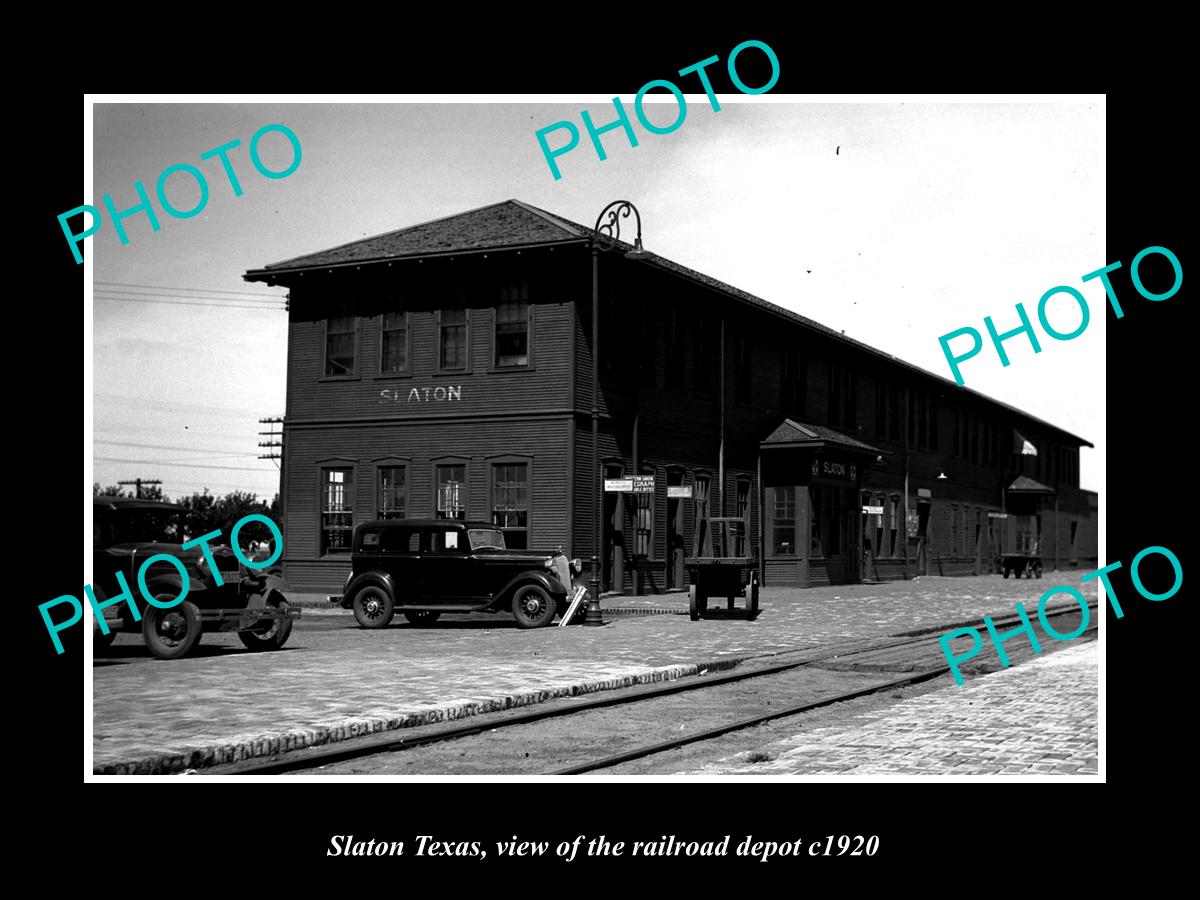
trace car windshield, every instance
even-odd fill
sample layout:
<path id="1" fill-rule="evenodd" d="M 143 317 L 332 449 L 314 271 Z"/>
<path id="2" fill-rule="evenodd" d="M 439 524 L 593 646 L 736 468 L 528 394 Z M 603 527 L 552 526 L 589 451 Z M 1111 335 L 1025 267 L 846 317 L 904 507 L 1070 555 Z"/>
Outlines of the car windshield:
<path id="1" fill-rule="evenodd" d="M 183 540 L 182 517 L 177 511 L 153 509 L 126 509 L 113 511 L 106 517 L 107 533 L 96 535 L 97 540 L 109 545 L 128 543 L 151 542 L 179 543 Z"/>
<path id="2" fill-rule="evenodd" d="M 468 529 L 468 534 L 472 550 L 489 549 L 506 549 L 503 534 L 499 530 L 489 529 Z"/>

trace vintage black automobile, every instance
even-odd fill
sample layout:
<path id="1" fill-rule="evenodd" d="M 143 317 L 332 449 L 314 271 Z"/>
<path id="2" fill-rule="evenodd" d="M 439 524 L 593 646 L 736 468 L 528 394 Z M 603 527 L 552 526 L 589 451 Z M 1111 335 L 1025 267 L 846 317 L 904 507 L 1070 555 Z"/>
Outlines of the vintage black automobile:
<path id="1" fill-rule="evenodd" d="M 354 611 L 357 622 L 365 628 L 382 628 L 389 624 L 398 609 L 414 625 L 432 624 L 443 613 L 461 613 L 510 611 L 521 628 L 550 626 L 557 613 L 564 611 L 574 576 L 578 576 L 582 567 L 578 559 L 569 561 L 561 551 L 549 553 L 506 549 L 503 533 L 493 525 L 452 520 L 391 519 L 366 522 L 355 527 L 352 539 L 352 568 L 342 594 L 329 596 L 329 602 Z"/>
<path id="2" fill-rule="evenodd" d="M 115 573 L 122 572 L 142 620 L 136 621 L 124 601 L 104 608 L 107 636 L 95 625 L 94 634 L 96 651 L 109 647 L 117 632 L 141 633 L 154 656 L 165 659 L 183 658 L 197 646 L 202 632 L 237 631 L 241 642 L 250 650 L 275 650 L 285 645 L 299 611 L 290 608 L 282 592 L 281 569 L 253 570 L 241 564 L 230 546 L 209 545 L 223 583 L 220 587 L 199 546 L 184 550 L 180 545 L 186 540 L 182 528 L 183 507 L 158 501 L 113 497 L 93 497 L 93 590 L 98 602 L 116 596 L 122 592 Z M 188 572 L 189 592 L 182 602 L 164 610 L 146 602 L 137 585 L 138 570 L 148 557 L 165 553 L 180 559 Z M 182 576 L 174 566 L 162 560 L 151 565 L 146 574 L 147 590 L 155 599 L 167 602 L 180 595 Z"/>

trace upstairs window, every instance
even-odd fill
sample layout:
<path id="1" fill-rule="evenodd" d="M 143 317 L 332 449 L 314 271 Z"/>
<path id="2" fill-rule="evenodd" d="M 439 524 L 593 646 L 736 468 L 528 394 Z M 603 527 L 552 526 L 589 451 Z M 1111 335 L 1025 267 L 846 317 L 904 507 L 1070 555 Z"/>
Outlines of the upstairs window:
<path id="1" fill-rule="evenodd" d="M 804 415 L 806 389 L 805 364 L 796 350 L 785 349 L 780 351 L 780 413 L 786 417 Z"/>
<path id="2" fill-rule="evenodd" d="M 495 326 L 495 366 L 500 367 L 528 366 L 529 362 L 529 304 L 521 300 L 510 300 L 499 305 L 496 311 Z M 510 295 L 516 291 L 505 291 Z"/>
<path id="3" fill-rule="evenodd" d="M 697 331 L 697 351 L 694 356 L 692 370 L 692 391 L 699 396 L 711 396 L 713 389 L 715 368 L 719 365 L 719 323 L 702 317 L 695 319 Z"/>
<path id="4" fill-rule="evenodd" d="M 856 431 L 856 377 L 848 368 L 832 363 L 828 363 L 827 424 L 832 427 L 851 432 Z"/>
<path id="5" fill-rule="evenodd" d="M 735 343 L 735 401 L 738 405 L 747 406 L 751 405 L 752 391 L 752 359 L 749 334 L 744 330 L 739 330 Z"/>
<path id="6" fill-rule="evenodd" d="M 324 373 L 326 377 L 351 376 L 356 374 L 356 360 L 358 321 L 356 316 L 337 316 L 328 319 L 326 325 L 325 356 L 325 366 Z"/>
<path id="7" fill-rule="evenodd" d="M 467 368 L 467 312 L 464 308 L 453 310 L 444 310 L 440 313 L 439 330 L 439 370 L 463 370 Z"/>
<path id="8" fill-rule="evenodd" d="M 683 332 L 682 313 L 674 306 L 669 309 L 666 323 L 667 331 L 666 337 L 665 384 L 667 388 L 676 389 L 682 389 L 684 385 L 684 347 L 686 342 Z"/>
<path id="9" fill-rule="evenodd" d="M 383 317 L 381 328 L 381 374 L 407 373 L 408 369 L 408 337 L 409 333 L 407 312 L 388 312 Z"/>

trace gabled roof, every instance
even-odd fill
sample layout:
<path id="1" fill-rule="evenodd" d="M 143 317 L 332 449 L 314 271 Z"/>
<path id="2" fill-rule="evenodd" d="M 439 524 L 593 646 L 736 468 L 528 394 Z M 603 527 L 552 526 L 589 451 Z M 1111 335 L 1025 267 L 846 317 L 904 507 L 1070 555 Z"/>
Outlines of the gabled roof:
<path id="1" fill-rule="evenodd" d="M 1027 476 L 1021 475 L 1016 478 L 1008 487 L 1008 493 L 1051 494 L 1056 493 L 1053 489 Z"/>
<path id="2" fill-rule="evenodd" d="M 505 249 L 584 240 L 587 230 L 516 200 L 502 202 L 408 227 L 272 264 L 247 274 L 296 270 L 345 264 L 489 249 Z"/>
<path id="3" fill-rule="evenodd" d="M 791 419 L 785 419 L 759 446 L 763 448 L 775 448 L 782 447 L 804 449 L 820 449 L 831 447 L 878 455 L 885 452 L 835 430 L 822 426 L 797 422 Z"/>
<path id="4" fill-rule="evenodd" d="M 589 243 L 597 231 L 515 199 L 511 199 L 294 258 L 249 271 L 243 276 L 246 281 L 268 281 L 286 273 L 311 269 L 492 250 L 513 250 L 528 247 Z M 653 253 L 638 262 L 652 266 L 823 334 L 833 340 L 943 384 L 945 389 L 970 395 L 1019 415 L 1022 419 L 1042 425 L 1085 446 L 1094 447 L 1092 443 L 1006 403 L 996 400 L 857 340 L 823 324 Z M 634 248 L 629 243 L 604 240 L 624 252 Z"/>

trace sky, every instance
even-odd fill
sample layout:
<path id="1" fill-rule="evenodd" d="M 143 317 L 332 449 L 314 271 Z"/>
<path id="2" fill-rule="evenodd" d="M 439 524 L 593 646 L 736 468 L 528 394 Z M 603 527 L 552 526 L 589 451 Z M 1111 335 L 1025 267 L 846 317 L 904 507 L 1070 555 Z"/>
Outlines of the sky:
<path id="1" fill-rule="evenodd" d="M 608 159 L 598 160 L 580 121 L 585 108 L 598 126 L 614 119 L 611 98 L 590 96 L 543 102 L 436 102 L 274 104 L 96 103 L 93 108 L 93 195 L 83 201 L 101 208 L 106 193 L 119 211 L 135 205 L 138 179 L 153 199 L 161 228 L 155 233 L 143 213 L 125 218 L 126 246 L 108 221 L 84 245 L 93 274 L 92 482 L 159 478 L 167 495 L 245 490 L 269 499 L 278 491 L 278 468 L 259 456 L 259 418 L 283 415 L 286 372 L 286 290 L 241 280 L 248 269 L 514 197 L 588 226 L 611 199 L 630 199 L 641 211 L 645 248 L 776 303 L 937 374 L 951 377 L 937 337 L 991 316 L 1001 332 L 1019 325 L 1015 304 L 1022 303 L 1035 324 L 1038 300 L 1055 285 L 1073 286 L 1089 300 L 1091 324 L 1079 338 L 1060 343 L 1039 332 L 1040 355 L 1021 336 L 1005 343 L 1012 364 L 1003 368 L 991 347 L 962 366 L 966 386 L 1042 418 L 1097 445 L 1081 452 L 1081 486 L 1102 491 L 1105 471 L 1105 298 L 1098 279 L 1083 285 L 1081 276 L 1105 266 L 1105 120 L 1103 100 L 1066 98 L 1055 102 L 811 102 L 811 97 L 719 95 L 719 113 L 700 95 L 687 95 L 687 116 L 675 132 L 656 136 L 641 128 L 624 96 L 640 144 L 633 148 L 619 129 L 602 136 Z M 209 184 L 208 204 L 193 218 L 170 218 L 153 198 L 158 174 L 177 162 L 199 167 Z M 259 175 L 247 155 L 252 134 L 272 122 L 286 124 L 302 143 L 302 162 L 290 176 L 273 180 Z M 581 129 L 581 145 L 557 160 L 563 177 L 554 180 L 533 132 L 564 119 Z M 242 143 L 228 155 L 245 193 L 235 196 L 217 158 L 202 161 L 199 154 L 235 139 Z M 264 165 L 280 171 L 292 160 L 286 138 L 272 132 L 260 144 Z M 1060 296 L 1047 305 L 1050 324 L 1067 333 L 1080 322 L 1075 302 Z M 168 198 L 180 210 L 195 206 L 200 192 L 185 173 L 168 180 Z M 675 101 L 647 103 L 651 120 L 665 126 L 676 116 Z"/>

